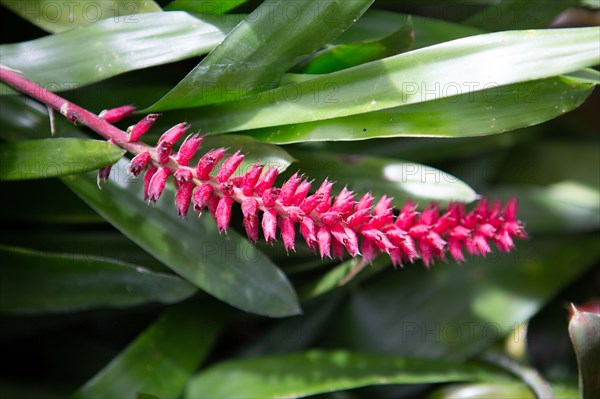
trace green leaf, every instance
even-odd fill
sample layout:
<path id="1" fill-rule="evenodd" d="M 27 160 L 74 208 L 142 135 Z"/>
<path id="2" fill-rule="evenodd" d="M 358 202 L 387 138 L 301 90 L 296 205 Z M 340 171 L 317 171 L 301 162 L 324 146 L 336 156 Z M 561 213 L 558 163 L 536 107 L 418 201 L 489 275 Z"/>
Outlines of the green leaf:
<path id="1" fill-rule="evenodd" d="M 139 14 L 157 12 L 162 11 L 159 5 L 151 0 L 80 0 L 76 2 L 59 2 L 51 0 L 37 0 L 33 2 L 29 0 L 0 0 L 3 5 L 28 21 L 49 32 L 60 32 L 95 23 L 105 19 L 115 19 L 119 17 L 124 17 L 124 22 L 134 24 L 138 22 Z"/>
<path id="2" fill-rule="evenodd" d="M 596 85 L 600 85 L 600 71 L 590 68 L 586 68 L 581 70 L 570 73 L 564 76 L 576 82 L 584 83 L 588 83 Z"/>
<path id="3" fill-rule="evenodd" d="M 500 86 L 546 78 L 573 71 L 600 63 L 600 51 L 597 45 L 597 38 L 600 28 L 585 28 L 502 32 L 469 37 L 386 58 L 341 71 L 319 76 L 307 81 L 284 86 L 257 94 L 242 101 L 235 101 L 198 108 L 191 112 L 201 115 L 201 127 L 212 133 L 226 132 L 314 121 L 365 113 L 450 97 L 461 94 L 472 98 L 475 92 L 492 88 L 492 94 L 502 93 Z M 504 60 L 506 67 L 498 65 L 498 60 Z M 493 127 L 491 117 L 487 123 Z M 564 99 L 565 106 L 570 103 Z"/>
<path id="4" fill-rule="evenodd" d="M 473 202 L 477 197 L 476 192 L 463 182 L 457 178 L 432 167 L 416 163 L 399 161 L 395 159 L 346 155 L 338 155 L 322 152 L 295 151 L 291 153 L 300 161 L 301 170 L 309 176 L 319 181 L 328 177 L 332 180 L 342 182 L 350 189 L 360 193 L 371 191 L 376 196 L 388 195 L 395 198 L 396 206 L 401 207 L 406 200 L 410 199 L 420 202 L 429 202 L 434 201 L 446 203 L 454 201 L 463 202 Z"/>
<path id="5" fill-rule="evenodd" d="M 0 57 L 2 64 L 21 71 L 24 76 L 53 91 L 69 90 L 126 72 L 172 62 L 208 53 L 212 49 L 224 39 L 225 35 L 240 20 L 239 16 L 230 16 L 206 17 L 200 20 L 184 12 L 162 12 L 136 15 L 136 23 L 128 23 L 128 17 L 110 18 L 78 29 L 17 44 L 7 44 L 0 46 Z M 13 93 L 12 89 L 3 84 L 0 88 L 0 94 Z"/>
<path id="6" fill-rule="evenodd" d="M 140 393 L 151 394 L 161 398 L 174 398 L 179 396 L 188 378 L 205 357 L 222 329 L 226 319 L 223 309 L 199 304 L 184 304 L 166 310 L 157 321 L 141 334 L 102 370 L 82 387 L 72 398 L 77 399 L 129 398 L 134 399 Z"/>
<path id="7" fill-rule="evenodd" d="M 303 61 L 292 70 L 295 72 L 299 72 L 307 74 L 320 74 L 329 73 L 345 69 L 405 52 L 411 49 L 414 39 L 414 33 L 412 23 L 410 18 L 402 26 L 389 35 L 381 39 L 348 44 L 340 44 L 327 47 L 323 50 L 316 53 Z"/>
<path id="8" fill-rule="evenodd" d="M 118 147 L 105 141 L 68 138 L 55 138 L 5 143 L 0 143 L 0 157 L 1 161 L 0 174 L 0 180 L 23 180 L 47 178 L 70 175 L 98 169 L 105 166 L 111 165 L 119 160 L 126 153 Z"/>
<path id="9" fill-rule="evenodd" d="M 224 14 L 229 12 L 241 5 L 248 2 L 250 0 L 221 0 L 216 2 L 213 0 L 176 0 L 166 5 L 165 10 L 170 11 L 180 10 L 181 11 L 185 11 L 196 14 Z"/>
<path id="10" fill-rule="evenodd" d="M 49 229 L 38 228 L 33 231 L 27 228 L 16 229 L 8 228 L 0 230 L 0 242 L 7 245 L 24 247 L 42 251 L 61 254 L 75 252 L 82 257 L 95 258 L 108 256 L 130 264 L 141 265 L 153 271 L 168 272 L 167 268 L 150 255 L 117 231 L 86 231 L 85 235 L 76 229 L 66 231 L 61 229 L 59 235 L 54 227 Z M 73 192 L 60 183 L 60 187 L 79 200 Z M 103 221 L 98 214 L 99 219 Z"/>
<path id="11" fill-rule="evenodd" d="M 341 287 L 355 267 L 359 264 L 360 259 L 351 259 L 341 263 L 322 275 L 300 286 L 299 290 L 299 294 L 302 300 L 312 299 L 323 295 Z M 385 256 L 378 256 L 373 260 L 372 264 L 369 264 L 367 269 L 370 273 L 364 271 L 359 275 L 360 279 L 365 278 L 369 275 L 381 271 L 383 267 L 388 267 L 391 263 L 389 258 Z"/>
<path id="12" fill-rule="evenodd" d="M 210 294 L 242 310 L 272 317 L 278 317 L 298 314 L 300 310 L 295 293 L 284 274 L 263 254 L 248 241 L 231 229 L 226 236 L 219 234 L 215 224 L 208 214 L 200 218 L 191 217 L 186 220 L 178 219 L 174 204 L 174 191 L 169 185 L 155 207 L 150 209 L 143 200 L 142 180 L 126 179 L 126 162 L 122 161 L 113 167 L 112 179 L 99 191 L 91 177 L 82 175 L 62 180 L 87 203 L 130 239 L 180 275 Z"/>
<path id="13" fill-rule="evenodd" d="M 577 358 L 579 374 L 579 390 L 581 398 L 585 398 L 596 399 L 600 398 L 600 379 L 598 375 L 600 368 L 600 314 L 584 311 L 580 311 L 572 304 L 573 312 L 569 324 L 569 333 Z"/>
<path id="14" fill-rule="evenodd" d="M 280 144 L 315 141 L 361 140 L 388 137 L 463 137 L 489 135 L 538 124 L 559 116 L 580 106 L 593 91 L 593 86 L 588 83 L 576 83 L 569 78 L 558 77 L 542 80 L 497 87 L 479 92 L 466 94 L 356 115 L 310 122 L 268 127 L 243 132 L 261 141 Z M 216 120 L 195 120 L 208 128 L 219 129 L 220 122 Z M 265 116 L 261 121 L 266 124 L 279 123 L 271 120 L 270 116 Z M 236 126 L 227 129 L 236 130 Z"/>
<path id="15" fill-rule="evenodd" d="M 345 44 L 363 41 L 380 39 L 393 33 L 400 26 L 406 23 L 410 17 L 412 21 L 414 32 L 414 43 L 413 48 L 417 49 L 461 38 L 485 33 L 485 31 L 476 28 L 438 19 L 374 9 L 370 9 L 348 29 L 333 41 L 334 44 Z"/>
<path id="16" fill-rule="evenodd" d="M 205 104 L 222 102 L 248 94 L 271 88 L 277 85 L 282 75 L 303 57 L 320 48 L 343 31 L 367 9 L 374 0 L 356 0 L 352 1 L 330 0 L 317 1 L 301 0 L 290 3 L 284 0 L 265 1 L 232 31 L 221 44 L 204 59 L 170 92 L 148 109 L 153 111 L 192 107 Z"/>
<path id="17" fill-rule="evenodd" d="M 517 0 L 502 0 L 486 8 L 465 20 L 463 24 L 472 26 L 489 31 L 494 31 L 524 29 L 547 28 L 550 24 L 560 13 L 568 8 L 580 5 L 581 0 L 531 0 L 527 1 Z"/>
<path id="18" fill-rule="evenodd" d="M 126 264 L 112 259 L 76 254 L 54 254 L 23 249 L 14 247 L 0 246 L 0 255 L 2 262 L 0 269 L 0 313 L 31 314 L 80 311 L 86 309 L 108 307 L 127 307 L 154 302 L 173 303 L 188 298 L 196 291 L 192 285 L 175 276 L 152 272 L 143 267 Z"/>
<path id="19" fill-rule="evenodd" d="M 507 378 L 482 365 L 435 360 L 407 359 L 363 354 L 344 351 L 313 351 L 290 355 L 267 357 L 248 360 L 236 360 L 217 364 L 190 380 L 185 391 L 185 398 L 213 397 L 224 398 L 239 398 L 242 391 L 245 397 L 277 398 L 286 397 L 298 398 L 316 394 L 382 384 L 405 384 L 462 381 L 503 381 Z"/>
<path id="20" fill-rule="evenodd" d="M 422 267 L 409 267 L 396 271 L 389 270 L 370 279 L 360 287 L 354 287 L 348 302 L 340 308 L 321 342 L 324 347 L 346 347 L 355 350 L 415 357 L 463 359 L 481 351 L 509 333 L 514 333 L 511 339 L 520 340 L 525 338 L 512 331 L 518 324 L 530 318 L 559 292 L 593 266 L 600 256 L 600 243 L 594 235 L 574 237 L 535 237 L 528 241 L 519 242 L 516 250 L 508 254 L 491 253 L 487 258 L 470 258 L 464 266 L 442 264 L 429 271 Z"/>

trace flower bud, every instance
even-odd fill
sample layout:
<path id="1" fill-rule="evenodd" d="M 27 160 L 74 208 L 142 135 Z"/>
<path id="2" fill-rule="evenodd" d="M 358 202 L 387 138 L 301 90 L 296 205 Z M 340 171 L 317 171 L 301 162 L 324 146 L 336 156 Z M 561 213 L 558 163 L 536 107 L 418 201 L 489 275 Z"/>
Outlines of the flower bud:
<path id="1" fill-rule="evenodd" d="M 239 151 L 236 151 L 234 154 L 224 161 L 217 174 L 217 179 L 221 182 L 228 180 L 231 176 L 237 169 L 241 163 L 245 155 L 241 155 Z"/>
<path id="2" fill-rule="evenodd" d="M 199 136 L 198 134 L 194 134 L 187 137 L 181 146 L 177 154 L 176 159 L 179 164 L 183 166 L 188 166 L 190 161 L 194 156 L 199 148 L 205 136 Z"/>
<path id="3" fill-rule="evenodd" d="M 282 239 L 286 250 L 288 253 L 290 249 L 295 251 L 295 231 L 294 222 L 290 218 L 286 217 L 279 217 L 279 224 L 281 231 Z"/>
<path id="4" fill-rule="evenodd" d="M 184 182 L 180 183 L 176 193 L 175 201 L 178 212 L 178 216 L 183 218 L 187 215 L 192 198 L 192 193 L 194 188 L 194 184 L 190 182 Z"/>
<path id="5" fill-rule="evenodd" d="M 184 122 L 183 122 L 174 126 L 162 135 L 157 143 L 167 143 L 173 146 L 185 133 L 190 127 L 190 125 Z"/>
<path id="6" fill-rule="evenodd" d="M 168 178 L 171 174 L 171 171 L 167 168 L 161 168 L 153 175 L 149 184 L 148 193 L 148 201 L 154 203 L 158 200 L 164 190 Z"/>
<path id="7" fill-rule="evenodd" d="M 136 177 L 145 169 L 151 159 L 150 152 L 144 152 L 135 156 L 131 161 L 129 165 L 128 169 L 131 174 Z"/>
<path id="8" fill-rule="evenodd" d="M 131 115 L 135 111 L 135 107 L 131 105 L 126 105 L 108 110 L 104 110 L 97 116 L 100 118 L 111 124 L 113 124 Z"/>
<path id="9" fill-rule="evenodd" d="M 133 143 L 138 142 L 141 137 L 149 130 L 156 120 L 161 114 L 150 114 L 146 116 L 136 124 L 129 127 L 127 131 L 129 134 L 129 139 L 128 141 Z"/>
<path id="10" fill-rule="evenodd" d="M 201 214 L 203 210 L 208 204 L 209 200 L 213 193 L 213 187 L 209 184 L 201 184 L 196 190 L 193 196 L 194 210 L 200 214 Z"/>
<path id="11" fill-rule="evenodd" d="M 263 195 L 264 191 L 272 187 L 278 175 L 278 169 L 274 167 L 270 167 L 260 178 L 257 184 L 253 190 L 259 195 Z"/>
<path id="12" fill-rule="evenodd" d="M 147 169 L 144 175 L 144 189 L 143 187 L 144 193 L 144 200 L 147 201 L 149 200 L 149 188 L 151 180 L 154 175 L 158 170 L 157 168 L 152 166 Z"/>
<path id="13" fill-rule="evenodd" d="M 270 242 L 274 241 L 276 237 L 277 221 L 277 214 L 275 210 L 269 209 L 263 213 L 262 222 L 262 226 L 264 234 L 265 241 Z"/>
<path id="14" fill-rule="evenodd" d="M 215 212 L 215 217 L 217 225 L 219 232 L 223 232 L 227 230 L 230 222 L 232 210 L 232 205 L 234 201 L 231 197 L 222 197 L 217 204 L 217 208 Z"/>
<path id="15" fill-rule="evenodd" d="M 255 186 L 256 186 L 265 165 L 254 164 L 246 174 L 244 175 L 241 183 L 242 193 L 247 196 L 251 196 L 253 194 Z"/>
<path id="16" fill-rule="evenodd" d="M 112 167 L 112 165 L 110 165 L 103 168 L 99 169 L 97 177 L 97 185 L 101 190 L 101 184 L 102 182 L 106 183 L 108 181 Z"/>
<path id="17" fill-rule="evenodd" d="M 203 180 L 208 180 L 210 176 L 210 172 L 214 169 L 215 165 L 222 159 L 226 151 L 226 148 L 217 148 L 219 149 L 214 149 L 205 154 L 199 161 L 196 168 L 196 175 L 198 179 Z"/>
<path id="18" fill-rule="evenodd" d="M 301 177 L 296 173 L 295 173 L 282 185 L 281 190 L 279 197 L 279 200 L 283 206 L 290 206 L 292 202 L 293 197 L 301 181 Z"/>

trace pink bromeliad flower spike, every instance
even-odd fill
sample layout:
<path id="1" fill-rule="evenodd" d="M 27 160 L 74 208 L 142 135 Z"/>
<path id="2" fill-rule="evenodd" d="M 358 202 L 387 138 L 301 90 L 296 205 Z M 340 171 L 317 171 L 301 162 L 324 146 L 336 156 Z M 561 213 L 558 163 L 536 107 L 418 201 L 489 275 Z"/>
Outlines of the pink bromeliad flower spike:
<path id="1" fill-rule="evenodd" d="M 362 263 L 367 264 L 382 253 L 387 254 L 395 267 L 421 259 L 428 268 L 438 260 L 447 260 L 449 256 L 459 263 L 465 260 L 464 254 L 487 256 L 493 243 L 503 253 L 514 249 L 514 238 L 523 239 L 527 237 L 522 224 L 517 218 L 517 200 L 510 199 L 504 209 L 499 201 L 491 203 L 484 198 L 467 214 L 464 204 L 451 203 L 443 213 L 437 204 L 430 204 L 418 213 L 416 204 L 408 200 L 399 210 L 393 207 L 393 199 L 385 195 L 377 200 L 369 193 L 359 196 L 344 186 L 337 196 L 331 195 L 335 183 L 325 179 L 311 195 L 312 183 L 297 171 L 279 187 L 274 185 L 279 173 L 277 169 L 256 163 L 243 174 L 234 177 L 245 156 L 238 150 L 229 155 L 226 148 L 209 149 L 194 165 L 189 166 L 204 139 L 196 134 L 188 136 L 174 156 L 172 149 L 190 127 L 181 122 L 163 134 L 155 147 L 138 154 L 132 159 L 129 169 L 135 177 L 145 169 L 144 182 L 144 198 L 150 203 L 155 203 L 160 197 L 169 178 L 173 178 L 176 189 L 175 201 L 179 216 L 185 217 L 190 207 L 200 215 L 206 207 L 214 219 L 220 232 L 226 232 L 230 225 L 233 206 L 239 203 L 243 216 L 243 225 L 249 240 L 256 242 L 262 234 L 266 242 L 273 243 L 280 238 L 287 252 L 295 250 L 297 236 L 304 240 L 309 248 L 324 258 L 362 257 Z M 136 142 L 151 126 L 159 115 L 148 115 L 130 129 L 129 142 Z"/>
<path id="2" fill-rule="evenodd" d="M 266 242 L 274 242 L 280 237 L 286 251 L 295 250 L 298 237 L 302 238 L 309 248 L 324 258 L 363 257 L 359 263 L 364 266 L 382 253 L 388 254 L 394 267 L 420 260 L 428 267 L 438 260 L 446 260 L 449 256 L 459 262 L 464 261 L 464 251 L 471 255 L 485 256 L 492 251 L 491 244 L 504 253 L 514 248 L 514 239 L 528 238 L 522 223 L 517 219 L 517 199 L 510 199 L 504 207 L 499 201 L 482 200 L 468 213 L 464 204 L 452 203 L 442 212 L 436 204 L 428 204 L 420 214 L 415 203 L 408 201 L 398 209 L 393 207 L 393 199 L 385 195 L 377 200 L 369 193 L 359 196 L 344 186 L 337 196 L 331 195 L 334 183 L 326 179 L 312 193 L 313 183 L 299 173 L 292 174 L 280 187 L 275 185 L 279 172 L 277 168 L 256 164 L 242 174 L 235 175 L 245 157 L 239 150 L 229 154 L 226 148 L 211 149 L 191 164 L 204 139 L 196 134 L 189 135 L 175 154 L 173 149 L 190 127 L 187 123 L 177 124 L 162 135 L 155 148 L 140 141 L 160 115 L 149 114 L 125 132 L 112 125 L 135 111 L 131 105 L 104 111 L 98 116 L 37 85 L 14 71 L 0 66 L 0 80 L 42 102 L 60 113 L 73 123 L 83 124 L 114 144 L 134 155 L 129 166 L 129 172 L 136 177 L 143 173 L 144 199 L 153 204 L 160 199 L 169 179 L 173 180 L 177 191 L 175 198 L 177 211 L 180 217 L 185 217 L 191 208 L 200 215 L 206 208 L 215 220 L 219 232 L 226 232 L 230 225 L 233 206 L 239 203 L 243 216 L 243 225 L 250 241 L 257 241 L 262 234 Z M 107 179 L 111 168 L 106 166 L 99 172 L 99 181 Z"/>

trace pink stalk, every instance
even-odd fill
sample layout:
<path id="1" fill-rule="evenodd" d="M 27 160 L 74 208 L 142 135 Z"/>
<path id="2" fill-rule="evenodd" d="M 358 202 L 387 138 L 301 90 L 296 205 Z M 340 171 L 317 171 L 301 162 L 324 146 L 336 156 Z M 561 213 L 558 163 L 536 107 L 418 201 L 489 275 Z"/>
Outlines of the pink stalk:
<path id="1" fill-rule="evenodd" d="M 527 238 L 522 223 L 516 218 L 517 202 L 512 198 L 503 209 L 499 202 L 480 201 L 472 212 L 467 213 L 463 204 L 451 204 L 443 214 L 434 203 L 419 214 L 413 202 L 407 202 L 400 211 L 394 210 L 391 198 L 384 196 L 373 206 L 374 199 L 369 193 L 356 200 L 353 192 L 345 188 L 335 197 L 331 196 L 333 183 L 325 180 L 314 194 L 309 194 L 312 184 L 297 173 L 284 182 L 281 188 L 273 186 L 279 173 L 276 168 L 265 169 L 264 165 L 256 164 L 241 176 L 233 177 L 244 157 L 238 150 L 225 159 L 226 149 L 213 149 L 200 158 L 195 167 L 187 166 L 202 143 L 202 137 L 190 135 L 175 155 L 171 156 L 172 148 L 190 127 L 186 123 L 180 123 L 165 133 L 155 148 L 139 141 L 139 136 L 148 130 L 158 115 L 147 116 L 131 129 L 131 136 L 98 116 L 40 87 L 12 70 L 0 67 L 0 80 L 20 91 L 57 110 L 73 123 L 83 124 L 103 137 L 134 155 L 130 169 L 136 177 L 146 168 L 144 179 L 144 197 L 152 203 L 158 200 L 169 178 L 174 179 L 177 187 L 176 204 L 180 217 L 187 215 L 190 204 L 200 215 L 206 206 L 216 221 L 219 231 L 226 231 L 229 227 L 233 203 L 239 203 L 242 208 L 245 229 L 252 242 L 258 239 L 260 225 L 266 242 L 276 241 L 278 228 L 286 250 L 294 250 L 297 224 L 301 236 L 313 251 L 318 251 L 322 257 L 342 258 L 345 252 L 354 257 L 362 255 L 366 263 L 382 252 L 387 253 L 395 266 L 421 258 L 427 267 L 437 259 L 445 260 L 447 254 L 459 262 L 464 260 L 463 249 L 472 255 L 485 255 L 491 251 L 490 242 L 504 253 L 514 248 L 513 238 Z M 103 115 L 119 115 L 130 112 L 129 108 L 120 107 L 114 112 L 105 110 Z M 102 179 L 108 174 L 106 167 L 101 174 Z"/>

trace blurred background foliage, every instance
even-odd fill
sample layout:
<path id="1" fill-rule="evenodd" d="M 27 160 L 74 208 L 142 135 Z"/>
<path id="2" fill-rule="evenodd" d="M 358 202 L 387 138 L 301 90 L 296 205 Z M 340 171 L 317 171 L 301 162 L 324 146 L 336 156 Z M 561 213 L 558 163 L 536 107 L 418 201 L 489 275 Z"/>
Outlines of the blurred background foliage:
<path id="1" fill-rule="evenodd" d="M 565 32 L 545 28 L 598 26 L 598 3 L 592 0 L 370 1 L 288 1 L 285 14 L 269 13 L 286 3 L 253 1 L 77 1 L 73 19 L 57 17 L 62 2 L 2 0 L 0 61 L 94 112 L 128 103 L 165 112 L 160 127 L 185 119 L 210 134 L 205 146 L 242 147 L 252 161 L 274 164 L 288 175 L 299 169 L 315 180 L 327 177 L 358 191 L 392 195 L 397 206 L 410 197 L 418 202 L 474 201 L 479 194 L 495 198 L 518 197 L 521 216 L 531 237 L 511 253 L 438 264 L 428 270 L 419 263 L 395 270 L 381 257 L 347 284 L 339 286 L 355 261 L 322 262 L 300 243 L 289 256 L 279 245 L 252 245 L 236 231 L 220 237 L 210 217 L 177 219 L 170 190 L 153 209 L 142 202 L 140 183 L 127 178 L 123 160 L 113 170 L 112 180 L 99 191 L 92 170 L 121 156 L 90 140 L 90 133 L 57 118 L 56 133 L 63 141 L 52 144 L 73 156 L 72 162 L 95 158 L 82 169 L 49 168 L 53 161 L 64 166 L 65 158 L 52 158 L 53 149 L 44 145 L 48 160 L 31 146 L 50 135 L 46 108 L 0 86 L 1 183 L 0 208 L 0 398 L 167 398 L 238 397 L 401 398 L 532 397 L 549 393 L 546 379 L 557 397 L 577 397 L 577 364 L 568 333 L 568 302 L 583 303 L 598 296 L 600 285 L 600 157 L 598 75 L 598 28 Z M 491 82 L 496 84 L 476 93 L 443 92 L 435 83 Z M 434 85 L 431 99 L 407 85 L 400 91 L 397 82 Z M 15 153 L 28 170 L 10 170 Z M 469 36 L 457 46 L 440 44 Z M 508 31 L 543 28 L 538 33 Z"/>

